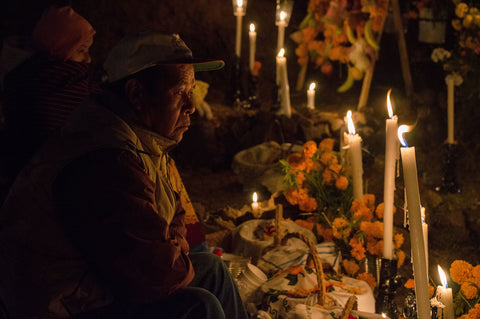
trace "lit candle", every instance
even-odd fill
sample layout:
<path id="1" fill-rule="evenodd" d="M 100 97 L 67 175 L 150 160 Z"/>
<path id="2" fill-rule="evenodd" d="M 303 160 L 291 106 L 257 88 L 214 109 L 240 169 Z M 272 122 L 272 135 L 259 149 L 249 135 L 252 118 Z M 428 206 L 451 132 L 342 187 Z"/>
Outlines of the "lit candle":
<path id="1" fill-rule="evenodd" d="M 250 26 L 249 36 L 250 44 L 249 67 L 251 72 L 253 72 L 255 60 L 256 42 L 256 38 L 257 34 L 255 30 L 255 25 L 252 23 Z"/>
<path id="2" fill-rule="evenodd" d="M 442 268 L 438 264 L 438 269 L 442 285 L 437 287 L 436 298 L 446 307 L 442 308 L 439 308 L 437 314 L 437 318 L 448 319 L 455 319 L 454 307 L 453 300 L 452 288 L 448 288 L 448 284 L 446 278 L 446 276 Z"/>
<path id="3" fill-rule="evenodd" d="M 420 319 L 430 319 L 430 307 L 428 281 L 425 256 L 425 250 L 421 217 L 420 200 L 415 153 L 415 148 L 408 146 L 402 135 L 409 131 L 409 127 L 405 125 L 401 125 L 398 129 L 398 137 L 403 146 L 401 149 L 401 155 L 404 179 L 404 183 L 406 190 L 408 209 L 408 216 L 410 228 L 410 234 L 412 253 L 417 311 L 417 317 Z"/>
<path id="4" fill-rule="evenodd" d="M 454 80 L 453 76 L 447 76 L 445 80 L 447 85 L 447 118 L 448 128 L 447 143 L 452 144 L 454 143 Z"/>
<path id="5" fill-rule="evenodd" d="M 280 14 L 280 19 L 278 22 L 278 31 L 277 48 L 277 52 L 281 50 L 280 49 L 284 47 L 284 41 L 286 24 L 287 12 L 283 11 L 281 11 Z"/>
<path id="6" fill-rule="evenodd" d="M 256 192 L 254 192 L 252 196 L 252 202 L 251 206 L 254 213 L 259 209 L 258 196 Z"/>
<path id="7" fill-rule="evenodd" d="M 387 94 L 387 106 L 389 117 L 386 121 L 385 159 L 384 178 L 384 236 L 383 257 L 391 260 L 393 257 L 393 216 L 394 202 L 395 180 L 395 174 L 396 162 L 398 158 L 398 154 L 399 142 L 397 137 L 398 123 L 397 115 L 393 115 L 393 112 L 390 98 L 391 88 Z"/>
<path id="8" fill-rule="evenodd" d="M 241 55 L 241 45 L 242 25 L 242 18 L 245 14 L 243 7 L 244 3 L 243 4 L 243 0 L 237 0 L 237 4 L 235 10 L 234 9 L 234 14 L 237 18 L 236 34 L 235 51 L 236 54 L 239 58 Z"/>
<path id="9" fill-rule="evenodd" d="M 428 248 L 428 225 L 425 221 L 425 208 L 423 207 L 421 207 L 421 211 L 422 227 L 424 241 L 425 251 L 425 255 L 427 274 L 427 279 L 428 277 L 429 267 Z"/>
<path id="10" fill-rule="evenodd" d="M 277 73 L 279 80 L 279 86 L 280 102 L 281 106 L 279 112 L 281 114 L 285 114 L 289 119 L 291 116 L 291 109 L 289 87 L 286 60 L 283 47 L 279 52 L 276 58 L 277 69 Z"/>
<path id="11" fill-rule="evenodd" d="M 307 107 L 311 109 L 314 109 L 315 107 L 315 102 L 314 104 L 315 98 L 315 84 L 313 81 L 310 85 L 308 90 L 307 91 Z"/>
<path id="12" fill-rule="evenodd" d="M 353 194 L 355 199 L 361 199 L 363 202 L 363 169 L 361 147 L 361 143 L 362 139 L 359 135 L 355 133 L 355 129 L 354 124 L 352 118 L 352 112 L 348 111 L 346 116 L 348 125 L 348 129 L 349 133 L 344 135 L 345 142 L 347 146 L 352 170 Z"/>

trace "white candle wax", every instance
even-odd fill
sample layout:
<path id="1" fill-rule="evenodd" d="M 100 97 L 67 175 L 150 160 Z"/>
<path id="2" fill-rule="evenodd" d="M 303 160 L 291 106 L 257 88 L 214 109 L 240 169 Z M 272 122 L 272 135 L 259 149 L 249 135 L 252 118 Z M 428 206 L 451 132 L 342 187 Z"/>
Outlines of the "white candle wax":
<path id="1" fill-rule="evenodd" d="M 446 288 L 442 286 L 438 286 L 436 296 L 439 301 L 446 306 L 444 307 L 446 308 L 440 308 L 436 311 L 438 311 L 438 318 L 449 319 L 455 319 L 453 300 L 452 288 Z"/>
<path id="2" fill-rule="evenodd" d="M 250 72 L 253 72 L 255 60 L 256 46 L 256 39 L 257 33 L 255 30 L 255 26 L 254 24 L 250 24 L 249 38 L 250 48 L 249 46 L 250 51 L 249 60 L 249 64 Z"/>
<path id="3" fill-rule="evenodd" d="M 429 291 L 425 256 L 425 251 L 420 206 L 420 201 L 415 153 L 415 147 L 401 147 L 401 154 L 405 187 L 406 191 L 408 206 L 408 213 L 410 229 L 410 234 L 414 275 L 417 312 L 418 319 L 430 319 L 430 312 Z"/>
<path id="4" fill-rule="evenodd" d="M 446 307 L 438 309 L 437 318 L 448 319 L 455 319 L 455 313 L 454 308 L 452 288 L 448 288 L 447 279 L 446 281 L 446 276 L 442 268 L 438 264 L 438 269 L 442 284 L 442 285 L 437 287 L 436 296 L 439 301 Z"/>
<path id="5" fill-rule="evenodd" d="M 348 146 L 348 150 L 350 161 L 352 168 L 353 195 L 355 199 L 359 199 L 363 200 L 363 169 L 361 148 L 361 144 L 362 138 L 357 134 L 345 134 L 345 142 Z"/>
<path id="6" fill-rule="evenodd" d="M 447 77 L 446 81 L 447 83 L 447 118 L 448 128 L 447 143 L 452 144 L 454 143 L 454 82 L 453 77 Z"/>
<path id="7" fill-rule="evenodd" d="M 237 22 L 236 31 L 235 54 L 239 57 L 241 56 L 241 46 L 242 28 L 242 24 L 243 10 L 241 7 L 237 7 L 235 14 Z"/>
<path id="8" fill-rule="evenodd" d="M 315 83 L 311 83 L 309 88 L 307 91 L 307 107 L 311 109 L 314 109 L 315 107 Z"/>
<path id="9" fill-rule="evenodd" d="M 391 118 L 386 120 L 385 161 L 384 176 L 384 242 L 383 257 L 391 260 L 393 257 L 393 215 L 394 201 L 395 181 L 396 161 L 398 157 L 398 153 L 399 143 L 397 135 L 398 125 L 398 120 L 396 115 Z"/>
<path id="10" fill-rule="evenodd" d="M 428 225 L 425 221 L 425 208 L 423 207 L 421 207 L 421 211 L 422 227 L 424 241 L 425 251 L 425 255 L 427 274 L 427 279 L 428 277 L 429 270 L 428 245 Z"/>
<path id="11" fill-rule="evenodd" d="M 290 118 L 291 116 L 291 111 L 290 96 L 288 79 L 287 68 L 287 61 L 284 55 L 284 51 L 282 48 L 276 58 L 278 76 L 279 78 L 279 87 L 280 101 L 281 107 L 279 113 L 285 115 Z"/>
<path id="12" fill-rule="evenodd" d="M 282 48 L 284 47 L 284 43 L 285 33 L 286 24 L 284 20 L 280 20 L 278 26 L 278 31 L 277 48 L 277 52 Z"/>

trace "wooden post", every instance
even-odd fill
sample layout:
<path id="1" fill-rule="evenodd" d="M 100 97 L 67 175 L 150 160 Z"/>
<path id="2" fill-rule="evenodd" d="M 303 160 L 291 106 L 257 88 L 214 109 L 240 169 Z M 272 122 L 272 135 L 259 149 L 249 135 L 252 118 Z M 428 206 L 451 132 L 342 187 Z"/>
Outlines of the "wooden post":
<path id="1" fill-rule="evenodd" d="M 372 64 L 371 66 L 366 72 L 364 76 L 364 80 L 363 80 L 361 92 L 357 109 L 359 111 L 366 107 L 369 95 L 372 80 L 376 62 L 378 56 L 377 56 L 373 62 L 372 60 Z M 377 36 L 377 43 L 380 43 L 383 32 L 386 16 L 381 25 L 379 32 Z M 389 4 L 388 0 L 387 1 L 386 5 L 386 9 L 388 12 Z M 378 55 L 378 51 L 377 54 Z"/>
<path id="2" fill-rule="evenodd" d="M 410 70 L 407 47 L 403 30 L 403 26 L 400 8 L 398 0 L 392 0 L 392 5 L 394 21 L 395 31 L 396 31 L 398 47 L 401 61 L 402 73 L 404 81 L 405 89 L 406 94 L 409 105 L 413 96 L 413 84 Z"/>

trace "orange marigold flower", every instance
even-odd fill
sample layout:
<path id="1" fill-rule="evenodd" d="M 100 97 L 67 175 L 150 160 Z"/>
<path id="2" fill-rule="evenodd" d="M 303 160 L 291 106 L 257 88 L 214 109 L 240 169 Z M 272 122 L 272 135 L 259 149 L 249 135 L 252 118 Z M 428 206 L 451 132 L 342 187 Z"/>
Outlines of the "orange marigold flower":
<path id="1" fill-rule="evenodd" d="M 480 304 L 477 303 L 474 308 L 470 309 L 468 313 L 468 319 L 480 319 Z"/>
<path id="2" fill-rule="evenodd" d="M 403 264 L 405 260 L 406 256 L 404 251 L 400 250 L 397 250 L 396 253 L 398 259 L 397 262 L 397 268 L 400 268 Z"/>
<path id="3" fill-rule="evenodd" d="M 334 139 L 330 138 L 324 138 L 319 144 L 318 148 L 320 152 L 329 152 L 333 151 L 334 143 L 335 143 Z"/>
<path id="4" fill-rule="evenodd" d="M 306 43 L 301 43 L 295 50 L 296 55 L 300 58 L 305 57 L 306 57 L 308 61 L 308 47 Z"/>
<path id="5" fill-rule="evenodd" d="M 373 233 L 372 235 L 377 238 L 383 238 L 384 232 L 384 226 L 383 222 L 379 221 L 375 221 L 373 224 L 374 228 L 373 229 Z"/>
<path id="6" fill-rule="evenodd" d="M 308 56 L 303 56 L 305 57 L 300 57 L 297 59 L 297 63 L 301 66 L 305 66 L 307 65 L 309 60 Z"/>
<path id="7" fill-rule="evenodd" d="M 310 212 L 316 210 L 318 206 L 316 199 L 311 197 L 306 197 L 308 198 L 304 198 L 298 202 L 299 208 L 301 210 L 306 212 Z"/>
<path id="8" fill-rule="evenodd" d="M 472 283 L 468 281 L 465 281 L 461 286 L 461 290 L 464 296 L 468 299 L 472 299 L 477 298 L 478 294 L 478 290 L 476 286 Z"/>
<path id="9" fill-rule="evenodd" d="M 364 257 L 365 259 L 365 253 L 366 251 L 362 243 L 357 241 L 359 240 L 355 237 L 354 237 L 350 240 L 349 245 L 352 247 L 351 252 L 352 257 L 353 257 L 357 260 L 362 260 Z"/>
<path id="10" fill-rule="evenodd" d="M 303 153 L 306 158 L 312 158 L 312 157 L 315 153 L 317 150 L 317 145 L 315 141 L 307 141 L 303 146 Z"/>
<path id="11" fill-rule="evenodd" d="M 317 233 L 322 237 L 325 242 L 330 242 L 334 240 L 333 232 L 332 228 L 323 228 L 321 224 L 317 224 Z"/>
<path id="12" fill-rule="evenodd" d="M 353 260 L 349 260 L 345 259 L 344 261 L 343 259 L 342 265 L 344 269 L 346 274 L 352 277 L 359 271 L 359 265 Z"/>
<path id="13" fill-rule="evenodd" d="M 347 220 L 343 218 L 339 217 L 340 218 L 335 218 L 332 224 L 333 236 L 338 239 L 340 239 L 344 236 L 348 237 L 351 231 L 351 229 Z"/>
<path id="14" fill-rule="evenodd" d="M 383 240 L 378 240 L 378 241 L 372 237 L 367 237 L 367 250 L 370 254 L 379 256 L 383 255 Z"/>
<path id="15" fill-rule="evenodd" d="M 335 184 L 336 188 L 340 190 L 344 190 L 348 187 L 349 183 L 348 179 L 344 176 L 342 176 L 344 175 L 340 176 L 336 179 Z"/>
<path id="16" fill-rule="evenodd" d="M 359 199 L 355 198 L 352 202 L 350 210 L 354 213 L 358 210 L 364 207 L 366 207 L 363 201 Z"/>
<path id="17" fill-rule="evenodd" d="M 328 167 L 328 169 L 336 173 L 337 176 L 340 172 L 342 168 L 342 165 L 335 163 L 331 163 Z"/>
<path id="18" fill-rule="evenodd" d="M 471 281 L 478 287 L 480 287 L 480 265 L 476 265 L 478 266 L 473 267 L 472 272 L 472 276 Z"/>
<path id="19" fill-rule="evenodd" d="M 375 195 L 373 194 L 364 194 L 363 199 L 366 206 L 373 212 L 375 208 Z"/>
<path id="20" fill-rule="evenodd" d="M 323 172 L 322 177 L 323 175 L 323 184 L 327 185 L 331 185 L 335 183 L 335 177 L 336 177 L 334 173 L 330 170 L 329 169 L 325 169 Z"/>
<path id="21" fill-rule="evenodd" d="M 384 203 L 380 203 L 375 210 L 375 214 L 379 219 L 383 219 L 384 215 Z M 393 214 L 397 213 L 396 212 L 396 208 L 397 207 L 393 206 Z"/>
<path id="22" fill-rule="evenodd" d="M 429 287 L 428 285 L 429 291 L 429 296 L 430 298 L 433 297 L 433 296 L 435 289 L 429 282 Z"/>
<path id="23" fill-rule="evenodd" d="M 363 220 L 367 221 L 371 221 L 373 218 L 373 213 L 363 204 L 364 205 L 358 208 L 360 209 L 358 209 L 353 212 L 353 216 L 356 218 L 363 218 Z"/>
<path id="24" fill-rule="evenodd" d="M 298 185 L 302 185 L 305 180 L 305 174 L 302 172 L 298 172 L 297 177 L 297 183 Z"/>
<path id="25" fill-rule="evenodd" d="M 332 164 L 336 164 L 338 163 L 338 159 L 336 155 L 332 152 L 324 152 L 320 157 L 320 161 L 323 165 L 327 166 Z"/>
<path id="26" fill-rule="evenodd" d="M 290 204 L 294 205 L 298 204 L 299 194 L 296 188 L 291 188 L 285 193 L 285 197 Z"/>
<path id="27" fill-rule="evenodd" d="M 403 234 L 398 233 L 394 235 L 394 245 L 395 249 L 399 249 L 403 244 L 404 243 L 404 239 Z"/>
<path id="28" fill-rule="evenodd" d="M 415 284 L 414 279 L 408 279 L 406 283 L 405 282 L 404 287 L 409 289 L 413 289 L 415 288 Z"/>
<path id="29" fill-rule="evenodd" d="M 296 224 L 307 229 L 312 230 L 314 226 L 314 222 L 306 220 L 298 219 L 294 221 Z"/>
<path id="30" fill-rule="evenodd" d="M 313 27 L 306 27 L 301 30 L 303 38 L 303 42 L 309 42 L 314 40 L 318 33 Z"/>
<path id="31" fill-rule="evenodd" d="M 370 287 L 375 288 L 377 285 L 376 281 L 374 277 L 371 273 L 364 272 L 357 275 L 356 279 L 365 281 Z"/>
<path id="32" fill-rule="evenodd" d="M 452 279 L 452 280 L 461 285 L 472 277 L 473 266 L 469 263 L 463 260 L 456 260 L 451 264 L 450 271 L 450 275 Z"/>
<path id="33" fill-rule="evenodd" d="M 294 173 L 299 170 L 304 170 L 305 168 L 305 161 L 303 156 L 304 155 L 296 152 L 295 153 L 291 153 L 287 158 L 287 162 L 288 162 L 291 168 L 291 172 Z"/>

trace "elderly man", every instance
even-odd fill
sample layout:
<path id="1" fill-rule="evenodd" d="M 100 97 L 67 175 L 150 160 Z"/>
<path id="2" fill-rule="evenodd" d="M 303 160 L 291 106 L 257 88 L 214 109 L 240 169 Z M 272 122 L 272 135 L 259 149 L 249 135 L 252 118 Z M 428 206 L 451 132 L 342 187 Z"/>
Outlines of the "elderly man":
<path id="1" fill-rule="evenodd" d="M 103 94 L 82 106 L 75 112 L 59 136 L 49 140 L 20 174 L 12 188 L 0 212 L 0 287 L 3 291 L 2 297 L 12 318 L 247 318 L 246 313 L 234 282 L 220 259 L 211 253 L 189 254 L 184 217 L 185 212 L 170 177 L 172 165 L 167 151 L 179 142 L 190 124 L 190 115 L 195 111 L 190 97 L 195 84 L 194 71 L 219 69 L 225 64 L 221 61 L 201 61 L 193 59 L 191 52 L 179 36 L 149 32 L 126 37 L 113 48 L 104 64 L 109 80 L 108 86 Z"/>

